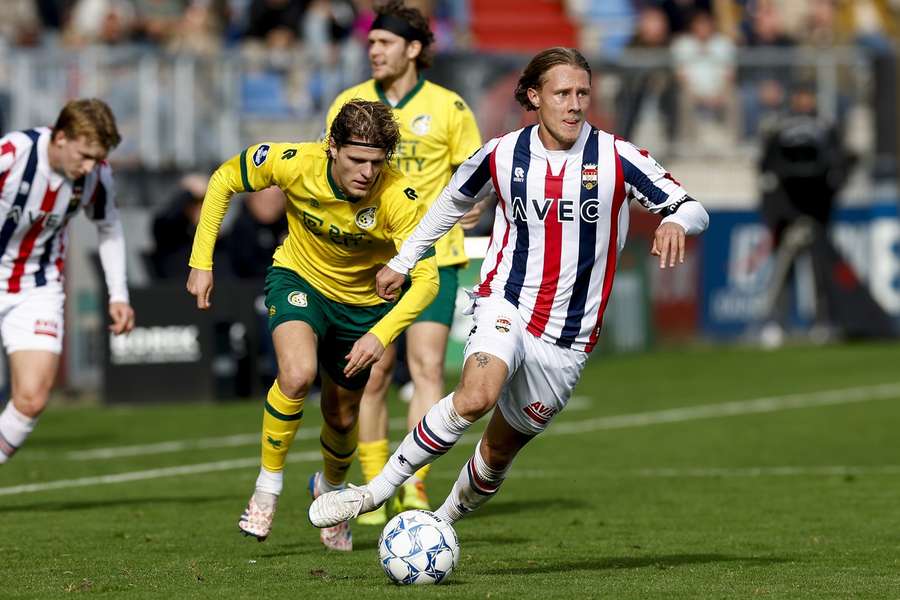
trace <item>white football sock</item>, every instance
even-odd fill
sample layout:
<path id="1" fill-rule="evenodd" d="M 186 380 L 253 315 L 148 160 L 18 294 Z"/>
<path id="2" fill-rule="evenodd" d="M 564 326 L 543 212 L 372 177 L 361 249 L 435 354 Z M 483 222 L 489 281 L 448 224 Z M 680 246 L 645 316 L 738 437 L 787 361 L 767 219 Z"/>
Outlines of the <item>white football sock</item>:
<path id="1" fill-rule="evenodd" d="M 25 441 L 36 425 L 37 419 L 28 417 L 17 410 L 10 399 L 0 415 L 0 464 L 5 463 Z"/>
<path id="2" fill-rule="evenodd" d="M 256 490 L 267 493 L 278 495 L 282 492 L 283 486 L 283 471 L 275 472 L 269 471 L 262 466 L 256 482 Z"/>
<path id="3" fill-rule="evenodd" d="M 481 442 L 479 441 L 474 454 L 463 467 L 450 493 L 441 506 L 435 513 L 439 517 L 448 521 L 452 524 L 478 508 L 495 495 L 505 478 L 509 468 L 501 470 L 492 468 L 484 460 L 480 452 Z"/>
<path id="4" fill-rule="evenodd" d="M 453 392 L 434 405 L 416 426 L 406 436 L 380 473 L 367 484 L 367 488 L 372 494 L 375 506 L 380 505 L 394 494 L 397 488 L 405 482 L 421 467 L 432 462 L 447 452 L 459 439 L 472 423 L 460 416 L 453 407 Z"/>

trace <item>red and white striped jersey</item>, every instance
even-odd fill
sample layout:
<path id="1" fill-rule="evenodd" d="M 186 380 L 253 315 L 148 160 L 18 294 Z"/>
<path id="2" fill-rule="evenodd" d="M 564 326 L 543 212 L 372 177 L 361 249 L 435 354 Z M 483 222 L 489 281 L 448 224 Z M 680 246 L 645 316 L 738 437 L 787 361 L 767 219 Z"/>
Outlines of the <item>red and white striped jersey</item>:
<path id="1" fill-rule="evenodd" d="M 388 266 L 402 270 L 411 264 L 433 236 L 446 226 L 442 213 L 458 218 L 464 209 L 458 207 L 493 190 L 499 198 L 491 238 L 475 293 L 482 297 L 502 297 L 517 307 L 531 334 L 560 346 L 590 352 L 596 344 L 613 282 L 620 250 L 624 247 L 629 223 L 628 200 L 635 199 L 653 212 L 668 214 L 691 202 L 682 186 L 645 151 L 585 123 L 577 141 L 569 150 L 548 152 L 538 137 L 538 126 L 530 126 L 491 140 L 458 168 L 447 188 L 400 251 Z M 702 216 L 684 226 L 687 233 L 697 233 L 706 227 L 706 213 L 698 203 L 696 212 Z M 664 218 L 685 225 L 681 213 Z"/>
<path id="2" fill-rule="evenodd" d="M 111 168 L 104 162 L 84 177 L 73 182 L 51 169 L 48 158 L 51 129 L 36 128 L 31 130 L 9 133 L 0 139 L 0 244 L 0 292 L 12 293 L 60 281 L 63 275 L 67 238 L 67 224 L 80 208 L 101 228 L 116 229 L 121 234 L 113 192 Z M 127 291 L 124 287 L 124 257 L 122 257 L 121 281 L 110 287 L 111 298 L 127 301 Z"/>

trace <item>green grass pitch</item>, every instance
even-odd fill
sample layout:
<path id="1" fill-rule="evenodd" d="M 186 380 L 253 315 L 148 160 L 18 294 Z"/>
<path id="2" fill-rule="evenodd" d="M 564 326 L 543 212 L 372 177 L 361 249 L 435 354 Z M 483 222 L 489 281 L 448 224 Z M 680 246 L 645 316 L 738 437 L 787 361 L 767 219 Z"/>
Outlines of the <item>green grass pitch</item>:
<path id="1" fill-rule="evenodd" d="M 594 356 L 570 406 L 520 455 L 500 493 L 480 511 L 456 525 L 461 545 L 461 562 L 445 586 L 400 588 L 388 583 L 376 561 L 377 527 L 354 527 L 354 553 L 325 552 L 307 518 L 306 478 L 317 466 L 318 410 L 310 404 L 286 473 L 286 486 L 269 540 L 262 544 L 239 535 L 235 524 L 256 479 L 261 402 L 118 408 L 50 408 L 27 446 L 0 471 L 0 598 L 58 598 L 79 595 L 109 598 L 282 598 L 351 599 L 397 597 L 460 598 L 900 598 L 900 344 L 868 344 L 820 348 L 798 347 L 767 353 L 744 349 L 682 349 L 627 356 Z M 432 502 L 440 502 L 475 444 L 471 435 L 435 464 L 428 482 Z M 397 402 L 391 412 L 399 418 L 404 408 Z"/>

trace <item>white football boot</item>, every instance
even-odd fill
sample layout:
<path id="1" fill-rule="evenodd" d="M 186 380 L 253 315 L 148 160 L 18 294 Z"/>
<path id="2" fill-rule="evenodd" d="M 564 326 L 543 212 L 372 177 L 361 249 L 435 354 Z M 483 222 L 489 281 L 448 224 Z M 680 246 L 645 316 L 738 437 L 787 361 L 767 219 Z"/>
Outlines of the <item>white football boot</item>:
<path id="1" fill-rule="evenodd" d="M 315 498 L 309 509 L 309 520 L 315 526 L 321 528 L 332 527 L 356 517 L 360 514 L 370 512 L 376 508 L 371 494 L 365 486 L 356 486 L 351 484 L 345 489 L 325 493 Z"/>
<path id="2" fill-rule="evenodd" d="M 277 495 L 257 490 L 252 495 L 238 523 L 239 530 L 246 536 L 253 536 L 260 542 L 264 542 L 270 533 L 278 498 Z"/>

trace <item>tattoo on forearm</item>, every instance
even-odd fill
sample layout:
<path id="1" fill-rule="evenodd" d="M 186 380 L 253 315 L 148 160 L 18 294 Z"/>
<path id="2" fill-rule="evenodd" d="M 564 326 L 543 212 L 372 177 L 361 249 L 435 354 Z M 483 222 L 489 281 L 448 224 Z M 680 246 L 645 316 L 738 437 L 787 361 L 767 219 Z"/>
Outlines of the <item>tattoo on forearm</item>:
<path id="1" fill-rule="evenodd" d="M 474 354 L 475 360 L 476 358 L 478 368 L 485 368 L 488 364 L 490 360 L 490 356 L 486 354 L 480 353 L 482 352 L 478 352 Z"/>

